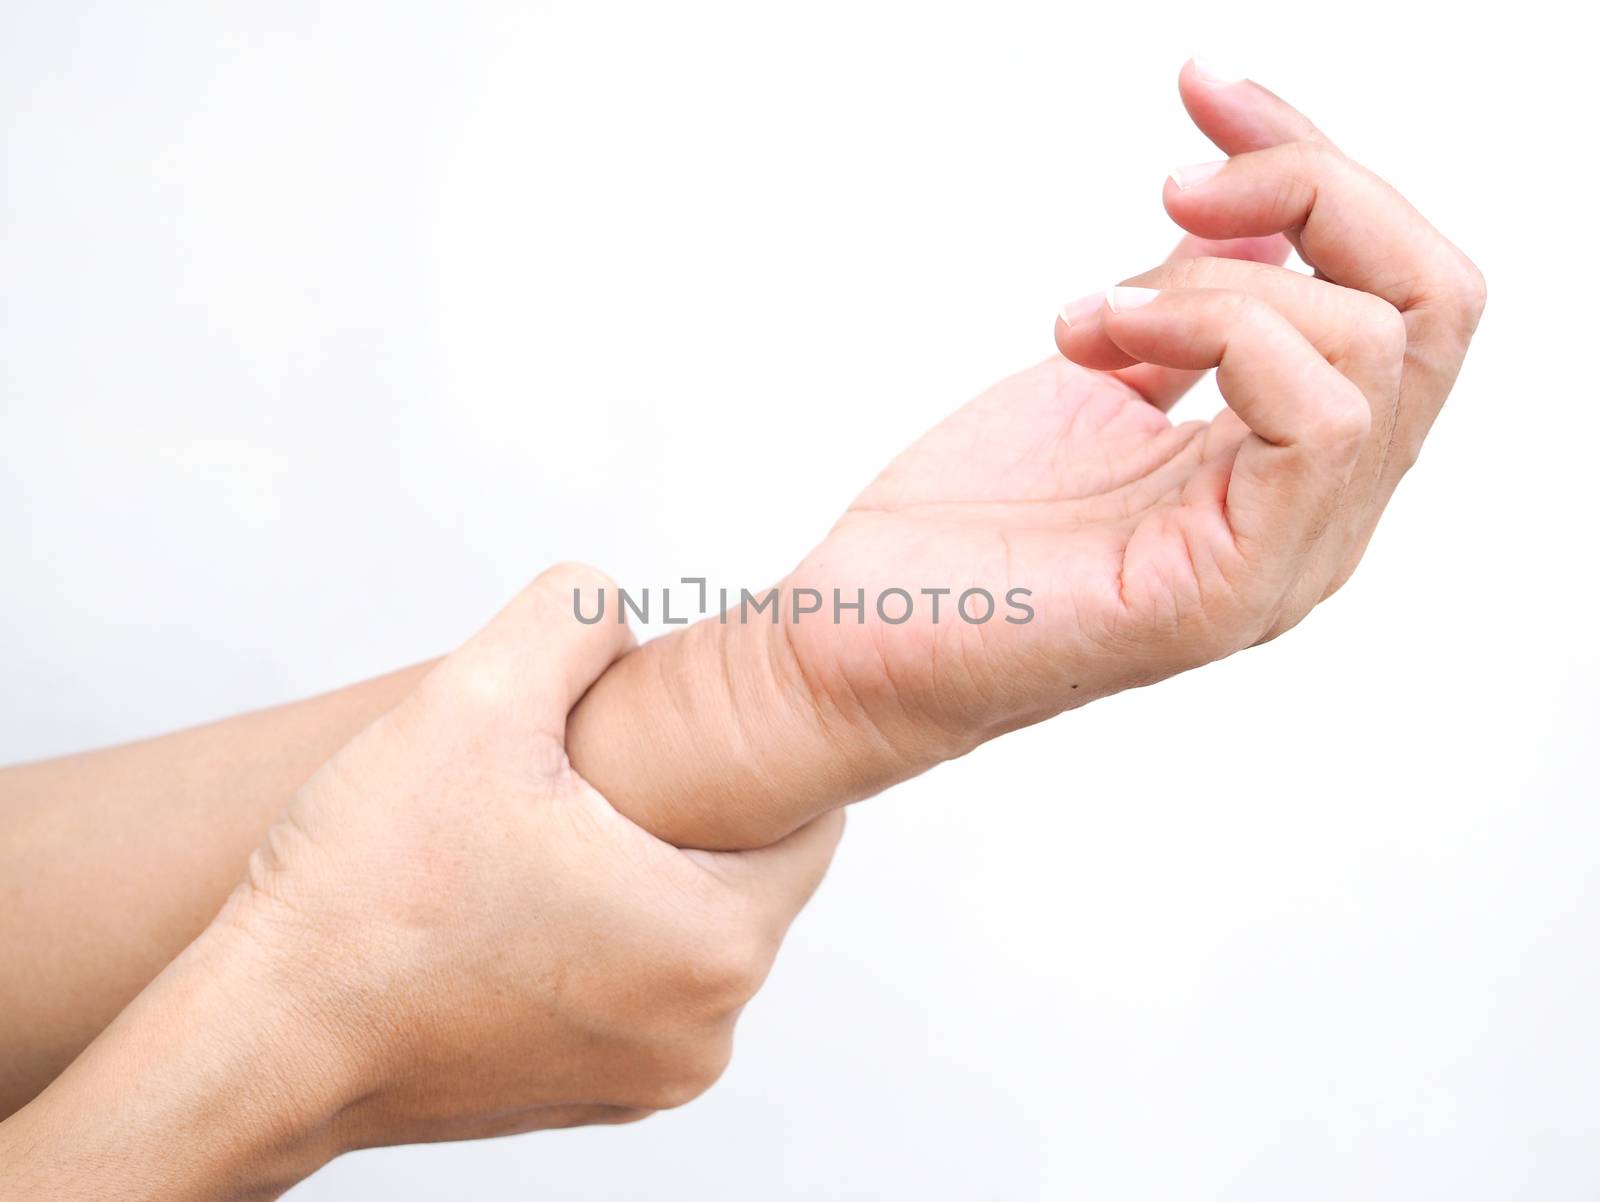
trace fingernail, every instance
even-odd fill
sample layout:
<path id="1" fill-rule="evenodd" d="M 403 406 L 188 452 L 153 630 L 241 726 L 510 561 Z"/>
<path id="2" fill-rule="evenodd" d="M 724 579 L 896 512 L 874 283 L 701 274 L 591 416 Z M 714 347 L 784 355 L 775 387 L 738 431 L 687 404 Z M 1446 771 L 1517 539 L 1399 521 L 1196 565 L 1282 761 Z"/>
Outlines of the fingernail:
<path id="1" fill-rule="evenodd" d="M 1195 56 L 1192 60 L 1197 76 L 1205 82 L 1216 85 L 1224 85 L 1242 82 L 1247 79 L 1246 75 L 1215 59 Z"/>
<path id="2" fill-rule="evenodd" d="M 1105 295 L 1106 302 L 1112 313 L 1122 313 L 1147 304 L 1156 299 L 1160 294 L 1161 290 L 1127 286 L 1110 288 Z"/>
<path id="3" fill-rule="evenodd" d="M 1063 324 L 1069 328 L 1084 321 L 1095 314 L 1105 302 L 1107 295 L 1103 292 L 1097 292 L 1063 304 L 1058 315 Z"/>
<path id="4" fill-rule="evenodd" d="M 1187 190 L 1211 178 L 1227 164 L 1227 159 L 1175 168 L 1169 176 L 1181 190 Z"/>

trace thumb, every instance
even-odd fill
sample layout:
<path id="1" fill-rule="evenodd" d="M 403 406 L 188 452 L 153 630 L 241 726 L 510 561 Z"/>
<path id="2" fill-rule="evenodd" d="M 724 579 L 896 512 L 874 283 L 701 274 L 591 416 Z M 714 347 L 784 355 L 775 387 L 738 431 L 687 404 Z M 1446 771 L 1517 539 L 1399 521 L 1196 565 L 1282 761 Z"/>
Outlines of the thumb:
<path id="1" fill-rule="evenodd" d="M 445 657 L 419 687 L 419 694 L 443 697 L 446 709 L 471 725 L 494 724 L 526 735 L 545 734 L 559 746 L 563 741 L 568 714 L 595 680 L 615 661 L 635 645 L 627 626 L 619 621 L 587 622 L 580 617 L 580 599 L 616 589 L 607 576 L 585 565 L 568 563 L 550 567 L 526 587 L 483 628 L 452 654 Z"/>

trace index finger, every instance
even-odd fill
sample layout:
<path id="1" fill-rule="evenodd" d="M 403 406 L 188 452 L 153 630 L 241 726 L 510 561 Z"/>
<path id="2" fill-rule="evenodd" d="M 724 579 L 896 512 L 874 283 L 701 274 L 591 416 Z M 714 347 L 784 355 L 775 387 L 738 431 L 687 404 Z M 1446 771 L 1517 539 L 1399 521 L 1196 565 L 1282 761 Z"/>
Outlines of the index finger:
<path id="1" fill-rule="evenodd" d="M 1203 258 L 1218 258 L 1282 266 L 1288 256 L 1289 244 L 1281 235 L 1233 240 L 1210 240 L 1186 234 L 1166 260 L 1168 264 Z M 1113 372 L 1122 382 L 1132 387 L 1150 403 L 1163 410 L 1169 409 L 1206 373 L 1137 362 Z M 1067 326 L 1058 323 L 1057 343 L 1060 347 Z"/>

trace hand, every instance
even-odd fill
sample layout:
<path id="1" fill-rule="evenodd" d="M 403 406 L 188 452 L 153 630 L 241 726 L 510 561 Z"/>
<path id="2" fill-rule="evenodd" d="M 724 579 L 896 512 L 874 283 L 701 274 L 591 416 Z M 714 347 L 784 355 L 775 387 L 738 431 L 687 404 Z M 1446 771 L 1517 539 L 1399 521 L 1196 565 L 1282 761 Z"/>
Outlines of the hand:
<path id="1" fill-rule="evenodd" d="M 625 626 L 583 626 L 571 616 L 569 590 L 609 585 L 589 569 L 566 567 L 545 573 L 477 636 L 434 668 L 397 707 L 354 739 L 304 786 L 250 862 L 247 877 L 212 922 L 43 1093 L 0 1125 L 0 1195 L 21 1197 L 203 1200 L 271 1198 L 346 1149 L 382 1144 L 481 1137 L 575 1124 L 625 1122 L 689 1100 L 714 1082 L 727 1061 L 735 1018 L 762 981 L 790 922 L 820 881 L 841 831 L 842 815 L 821 817 L 770 848 L 742 853 L 679 852 L 623 818 L 570 768 L 563 745 L 570 708 L 631 641 Z"/>
<path id="2" fill-rule="evenodd" d="M 396 710 L 370 727 L 307 783 L 251 862 L 247 880 L 219 917 L 270 962 L 288 1000 L 322 1034 L 316 1059 L 336 1075 L 341 1143 L 350 1146 L 478 1137 L 581 1123 L 622 1121 L 686 1102 L 712 1084 L 726 1064 L 735 1018 L 764 978 L 788 925 L 821 879 L 842 827 L 837 815 L 820 819 L 773 847 L 743 854 L 680 852 L 620 817 L 568 764 L 562 743 L 569 708 L 630 642 L 625 626 L 581 626 L 571 615 L 570 590 L 606 583 L 586 569 L 558 568 L 544 574 L 467 645 L 440 663 Z"/>
<path id="3" fill-rule="evenodd" d="M 1254 83 L 1207 78 L 1191 63 L 1179 85 L 1196 124 L 1233 158 L 1211 174 L 1191 169 L 1165 187 L 1167 210 L 1190 234 L 1170 263 L 1134 280 L 1112 309 L 1101 294 L 1065 307 L 1055 330 L 1062 357 L 1007 379 L 936 427 L 890 465 L 785 581 L 780 623 L 711 619 L 651 642 L 610 670 L 574 713 L 569 736 L 576 762 L 627 814 L 680 846 L 759 847 L 829 808 L 868 796 L 1011 729 L 1221 657 L 1287 630 L 1349 576 L 1398 480 L 1411 464 L 1453 383 L 1485 301 L 1480 273 L 1390 188 L 1340 153 L 1306 119 Z M 1229 408 L 1213 421 L 1172 425 L 1164 411 L 1211 366 Z M 965 590 L 984 589 L 997 609 L 989 622 L 967 623 L 954 612 Z M 909 621 L 887 622 L 871 611 L 888 589 L 905 590 L 915 604 Z M 865 599 L 869 612 L 792 616 L 797 606 L 832 608 L 835 589 L 844 605 Z M 1317 271 L 1311 279 L 1276 266 L 1291 243 Z"/>
<path id="4" fill-rule="evenodd" d="M 1004 381 L 924 436 L 874 481 L 784 587 L 819 589 L 951 587 L 938 625 L 924 596 L 906 623 L 801 620 L 786 627 L 797 674 L 834 726 L 868 726 L 909 774 L 1002 732 L 1093 699 L 1200 665 L 1285 632 L 1350 576 L 1397 481 L 1411 465 L 1455 378 L 1485 301 L 1479 272 L 1392 189 L 1342 154 L 1302 116 L 1253 82 L 1207 79 L 1191 63 L 1181 75 L 1181 94 L 1195 122 L 1232 158 L 1211 168 L 1184 171 L 1165 186 L 1166 209 L 1192 237 L 1169 264 L 1064 309 L 1055 334 L 1064 357 Z M 1214 367 L 1228 408 L 1214 420 L 1173 426 L 1163 413 L 1202 370 Z M 1002 608 L 983 626 L 952 619 L 955 593 L 983 587 Z M 1259 260 L 1275 256 L 1266 240 L 1284 235 L 1317 271 L 1314 279 Z M 1007 624 L 1003 599 L 1011 588 L 1031 589 L 1032 622 Z"/>

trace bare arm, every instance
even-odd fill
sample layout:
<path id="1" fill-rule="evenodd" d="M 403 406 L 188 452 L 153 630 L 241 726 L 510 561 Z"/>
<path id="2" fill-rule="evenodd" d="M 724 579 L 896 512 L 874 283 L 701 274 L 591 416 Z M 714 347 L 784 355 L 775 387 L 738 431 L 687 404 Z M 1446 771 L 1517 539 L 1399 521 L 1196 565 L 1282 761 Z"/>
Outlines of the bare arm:
<path id="1" fill-rule="evenodd" d="M 11 1113 L 53 1079 L 171 959 L 205 927 L 240 877 L 247 857 L 293 793 L 338 748 L 403 697 L 426 667 L 409 668 L 325 695 L 129 745 L 4 769 L 0 779 L 0 1114 Z"/>
<path id="2" fill-rule="evenodd" d="M 699 622 L 618 660 L 572 712 L 567 733 L 573 765 L 625 815 L 677 846 L 729 849 L 765 846 L 828 808 L 859 799 L 1004 732 L 1130 687 L 1151 683 L 1283 633 L 1347 579 L 1451 388 L 1485 300 L 1478 271 L 1393 190 L 1340 153 L 1302 115 L 1249 81 L 1207 79 L 1190 64 L 1180 81 L 1189 113 L 1230 159 L 1180 171 L 1163 193 L 1171 217 L 1191 233 L 1172 263 L 1064 308 L 1055 333 L 1063 357 L 1011 377 L 947 419 L 891 464 L 785 582 L 787 590 L 869 592 L 934 584 L 1001 597 L 1027 589 L 1036 621 L 977 625 L 919 610 L 915 620 Z M 0 1113 L 34 1095 L 206 924 L 280 807 L 325 758 L 409 691 L 418 668 L 338 693 L 148 743 L 0 773 Z M 1162 412 L 1209 367 L 1230 406 L 1214 422 L 1173 425 Z M 1315 279 L 1275 267 L 1263 245 L 1285 234 L 1319 271 Z"/>
<path id="3" fill-rule="evenodd" d="M 0 1198 L 265 1200 L 346 1150 L 398 1143 L 479 1138 L 583 1124 L 627 1122 L 689 1101 L 715 1081 L 728 1061 L 736 1020 L 770 969 L 786 930 L 824 875 L 844 822 L 834 813 L 772 846 L 740 854 L 680 851 L 617 814 L 562 758 L 562 734 L 572 704 L 631 641 L 626 629 L 572 623 L 560 594 L 572 567 L 547 572 L 298 789 L 215 918 L 37 1098 L 0 1124 Z"/>

